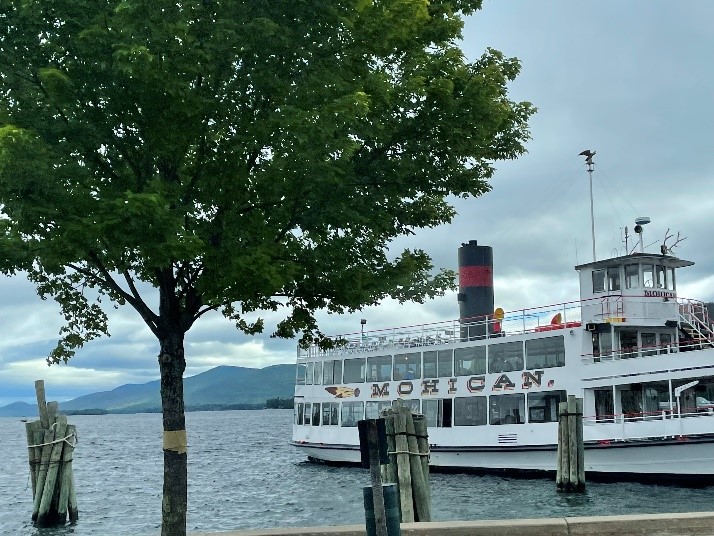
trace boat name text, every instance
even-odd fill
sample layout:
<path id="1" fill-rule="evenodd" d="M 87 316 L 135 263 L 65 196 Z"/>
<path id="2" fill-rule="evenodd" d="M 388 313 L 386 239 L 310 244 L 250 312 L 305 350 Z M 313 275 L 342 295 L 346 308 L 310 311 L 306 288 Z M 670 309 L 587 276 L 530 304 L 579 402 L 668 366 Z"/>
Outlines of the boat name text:
<path id="1" fill-rule="evenodd" d="M 521 388 L 525 390 L 542 386 L 543 370 L 527 371 L 521 373 Z M 466 389 L 471 393 L 483 392 L 486 387 L 486 375 L 470 376 L 466 381 Z M 516 385 L 507 374 L 500 374 L 490 390 L 498 392 L 514 390 Z M 428 396 L 438 394 L 440 379 L 427 379 L 420 382 L 422 395 Z M 371 384 L 371 398 L 384 398 L 390 396 L 390 382 Z M 398 382 L 396 390 L 399 396 L 411 395 L 414 391 L 416 382 L 408 381 Z M 447 394 L 453 394 L 457 392 L 457 378 L 445 378 Z M 553 386 L 551 381 L 548 386 Z"/>

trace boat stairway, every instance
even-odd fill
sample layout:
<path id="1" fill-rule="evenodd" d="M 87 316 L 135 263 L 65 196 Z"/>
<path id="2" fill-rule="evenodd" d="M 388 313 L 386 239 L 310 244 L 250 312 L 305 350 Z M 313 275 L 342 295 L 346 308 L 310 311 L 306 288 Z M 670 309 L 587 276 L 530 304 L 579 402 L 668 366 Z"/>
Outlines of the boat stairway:
<path id="1" fill-rule="evenodd" d="M 680 343 L 691 343 L 693 346 L 701 348 L 714 348 L 714 324 L 709 316 L 706 308 L 701 303 L 691 302 L 680 304 L 680 321 L 679 326 L 683 337 L 680 338 Z"/>

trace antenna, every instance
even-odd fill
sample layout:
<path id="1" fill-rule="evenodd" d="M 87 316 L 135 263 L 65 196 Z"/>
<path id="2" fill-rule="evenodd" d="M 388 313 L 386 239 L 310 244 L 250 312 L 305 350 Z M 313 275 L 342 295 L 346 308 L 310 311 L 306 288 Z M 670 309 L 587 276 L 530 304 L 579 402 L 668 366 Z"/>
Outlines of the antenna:
<path id="1" fill-rule="evenodd" d="M 597 152 L 587 149 L 578 154 L 581 156 L 585 156 L 586 158 L 587 171 L 589 175 L 590 199 L 591 230 L 592 240 L 592 244 L 593 262 L 597 261 L 596 260 L 595 236 L 594 215 L 593 194 L 592 185 L 592 174 L 594 170 L 594 163 L 592 159 Z"/>

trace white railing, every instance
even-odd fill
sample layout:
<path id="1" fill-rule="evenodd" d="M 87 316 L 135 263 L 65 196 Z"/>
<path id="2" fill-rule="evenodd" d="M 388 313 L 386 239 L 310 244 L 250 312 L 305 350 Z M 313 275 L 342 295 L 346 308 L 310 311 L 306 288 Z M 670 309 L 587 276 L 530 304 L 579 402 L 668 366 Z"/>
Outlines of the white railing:
<path id="1" fill-rule="evenodd" d="M 663 410 L 655 412 L 645 412 L 583 418 L 585 440 L 606 440 L 624 441 L 636 439 L 674 437 L 710 433 L 714 433 L 714 411 L 711 407 L 703 408 L 682 408 L 681 414 L 677 409 L 676 403 L 673 410 Z"/>
<path id="2" fill-rule="evenodd" d="M 303 360 L 320 356 L 341 355 L 348 353 L 366 353 L 387 350 L 395 350 L 429 346 L 441 346 L 465 341 L 487 339 L 580 326 L 581 302 L 578 301 L 520 310 L 506 313 L 501 320 L 492 316 L 470 319 L 461 319 L 425 324 L 345 334 L 331 337 L 336 345 L 330 349 L 323 349 L 313 346 L 306 349 L 299 349 L 298 360 Z"/>

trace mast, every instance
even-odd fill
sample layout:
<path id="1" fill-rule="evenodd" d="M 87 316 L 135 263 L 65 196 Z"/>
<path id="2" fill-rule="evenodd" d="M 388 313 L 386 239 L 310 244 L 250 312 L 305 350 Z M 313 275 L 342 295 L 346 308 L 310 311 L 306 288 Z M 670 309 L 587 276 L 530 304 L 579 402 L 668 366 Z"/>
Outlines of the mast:
<path id="1" fill-rule="evenodd" d="M 592 174 L 594 170 L 594 163 L 592 159 L 596 152 L 588 149 L 578 154 L 586 157 L 587 170 L 589 177 L 590 205 L 591 226 L 592 246 L 593 262 L 596 262 L 596 251 L 595 236 L 594 215 L 593 191 L 592 182 Z"/>

